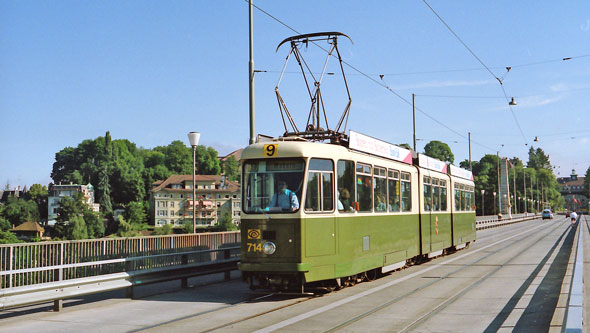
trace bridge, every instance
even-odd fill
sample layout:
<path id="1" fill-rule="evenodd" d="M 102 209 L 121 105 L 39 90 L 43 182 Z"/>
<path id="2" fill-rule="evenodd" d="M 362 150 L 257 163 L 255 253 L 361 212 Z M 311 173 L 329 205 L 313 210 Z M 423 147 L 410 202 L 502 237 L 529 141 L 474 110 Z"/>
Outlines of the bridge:
<path id="1" fill-rule="evenodd" d="M 588 306 L 587 290 L 582 281 L 589 269 L 583 265 L 583 256 L 590 257 L 590 218 L 582 215 L 574 225 L 561 214 L 550 220 L 542 220 L 537 216 L 515 216 L 511 219 L 481 218 L 477 224 L 477 241 L 466 249 L 397 271 L 370 282 L 365 282 L 324 295 L 293 295 L 253 292 L 239 278 L 235 265 L 239 258 L 239 238 L 236 232 L 207 234 L 13 245 L 1 246 L 0 331 L 103 331 L 116 332 L 168 330 L 194 332 L 223 331 L 241 332 L 300 331 L 481 331 L 515 330 L 583 332 L 582 321 L 588 323 L 588 314 L 582 311 Z"/>

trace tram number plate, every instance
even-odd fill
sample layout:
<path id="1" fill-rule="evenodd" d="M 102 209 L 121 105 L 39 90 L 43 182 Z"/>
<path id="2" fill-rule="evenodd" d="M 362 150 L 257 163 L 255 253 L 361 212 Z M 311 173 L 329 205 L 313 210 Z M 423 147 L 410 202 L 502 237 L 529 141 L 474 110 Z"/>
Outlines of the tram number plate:
<path id="1" fill-rule="evenodd" d="M 247 251 L 250 252 L 262 252 L 262 243 L 247 243 L 248 249 Z"/>
<path id="2" fill-rule="evenodd" d="M 267 157 L 272 157 L 277 155 L 278 148 L 278 144 L 268 144 L 264 145 L 264 156 Z"/>

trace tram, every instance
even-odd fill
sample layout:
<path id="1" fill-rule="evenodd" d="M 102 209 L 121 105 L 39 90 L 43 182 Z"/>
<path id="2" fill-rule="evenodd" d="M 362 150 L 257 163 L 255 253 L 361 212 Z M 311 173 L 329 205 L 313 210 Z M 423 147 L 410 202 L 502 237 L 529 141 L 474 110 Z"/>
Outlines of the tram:
<path id="1" fill-rule="evenodd" d="M 350 130 L 347 142 L 337 144 L 312 142 L 296 137 L 285 137 L 253 144 L 244 149 L 241 157 L 242 177 L 241 258 L 239 266 L 243 280 L 247 281 L 251 289 L 262 288 L 283 291 L 303 292 L 310 288 L 335 288 L 352 284 L 363 279 L 371 280 L 379 275 L 422 260 L 466 247 L 476 239 L 473 177 L 471 172 L 368 136 Z M 286 185 L 291 197 L 286 202 L 290 206 L 278 205 L 276 199 Z"/>
<path id="2" fill-rule="evenodd" d="M 261 288 L 283 291 L 304 292 L 309 289 L 324 288 L 329 290 L 367 280 L 416 262 L 465 247 L 475 240 L 474 184 L 471 172 L 354 131 L 346 132 L 351 99 L 337 42 L 338 37 L 351 39 L 341 32 L 321 32 L 290 37 L 282 41 L 277 49 L 288 43 L 291 47 L 286 63 L 293 55 L 301 69 L 311 105 L 305 130 L 299 130 L 279 91 L 279 83 L 275 89 L 285 131 L 280 138 L 265 138 L 245 148 L 241 154 L 242 178 L 241 260 L 238 265 L 243 279 L 254 289 Z M 328 61 L 334 55 L 338 60 L 348 99 L 344 111 L 333 129 L 329 128 L 321 88 Z M 317 43 L 326 43 L 327 57 L 320 75 L 315 74 L 302 59 L 301 49 Z"/>

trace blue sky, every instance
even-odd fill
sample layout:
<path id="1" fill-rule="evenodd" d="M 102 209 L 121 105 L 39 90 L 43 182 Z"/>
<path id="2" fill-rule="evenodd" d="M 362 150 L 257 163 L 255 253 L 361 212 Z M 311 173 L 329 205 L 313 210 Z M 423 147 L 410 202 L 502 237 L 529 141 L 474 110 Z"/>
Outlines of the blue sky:
<path id="1" fill-rule="evenodd" d="M 352 101 L 348 128 L 393 143 L 412 143 L 411 93 L 416 93 L 416 106 L 440 123 L 418 112 L 417 121 L 418 151 L 431 139 L 449 143 L 457 163 L 468 158 L 467 132 L 472 132 L 472 160 L 500 151 L 500 156 L 516 156 L 526 161 L 530 144 L 547 152 L 561 177 L 569 174 L 573 167 L 582 176 L 590 164 L 589 92 L 590 88 L 590 3 L 586 1 L 448 1 L 432 0 L 428 2 L 462 40 L 492 72 L 493 76 L 451 33 L 422 1 L 295 1 L 255 0 L 255 4 L 300 33 L 339 31 L 351 37 L 353 42 L 338 40 L 344 61 L 390 88 L 405 100 L 345 65 Z M 248 144 L 248 4 L 241 0 L 210 1 L 1 1 L 0 6 L 0 187 L 49 183 L 56 151 L 111 132 L 113 139 L 125 138 L 147 149 L 177 140 L 188 143 L 187 132 L 201 131 L 201 144 L 214 147 L 223 155 Z M 274 92 L 288 48 L 275 49 L 282 39 L 297 34 L 257 9 L 254 13 L 254 67 L 267 72 L 256 73 L 256 132 L 277 136 L 284 132 Z M 291 61 L 279 88 L 300 128 L 305 124 L 309 106 L 295 62 Z M 346 103 L 340 76 L 327 76 L 322 83 L 330 122 L 336 122 Z M 301 51 L 319 73 L 325 56 L 316 46 Z M 505 92 L 519 103 L 510 111 L 501 88 L 494 76 L 502 78 Z M 331 59 L 328 71 L 336 70 L 337 63 Z"/>

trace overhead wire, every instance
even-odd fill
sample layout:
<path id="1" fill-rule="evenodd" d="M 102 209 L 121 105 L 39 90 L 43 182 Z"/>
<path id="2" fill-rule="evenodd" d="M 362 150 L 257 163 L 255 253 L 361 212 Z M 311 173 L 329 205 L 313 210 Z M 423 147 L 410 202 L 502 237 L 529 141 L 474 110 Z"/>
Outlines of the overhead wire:
<path id="1" fill-rule="evenodd" d="M 342 59 L 342 63 L 358 73 L 359 75 L 363 76 L 377 84 L 386 89 L 410 106 L 412 105 L 411 101 L 405 98 L 385 84 L 380 82 L 374 78 L 360 70 L 351 64 Z M 467 140 L 467 137 L 459 132 L 453 129 L 448 126 L 419 108 L 415 107 L 416 110 L 431 120 L 445 128 L 455 134 Z M 301 34 L 300 32 L 293 28 L 288 25 L 269 13 L 258 6 L 254 4 L 251 5 L 263 13 L 279 23 L 297 34 Z M 471 142 L 482 147 L 491 151 L 496 151 L 496 149 L 491 148 L 476 141 L 471 140 Z M 310 43 L 312 43 L 322 50 L 328 52 L 325 48 L 313 41 Z M 245 2 L 249 2 L 248 0 L 244 0 Z"/>
<path id="2" fill-rule="evenodd" d="M 430 6 L 426 0 L 422 0 L 426 5 L 443 24 L 456 38 L 473 56 L 499 83 L 503 93 L 505 97 L 514 120 L 526 144 L 528 145 L 528 141 L 516 116 L 509 101 L 509 99 L 504 87 L 502 79 L 492 72 L 491 70 L 471 49 L 453 30 L 435 10 Z M 510 67 L 506 67 L 508 73 L 510 71 Z"/>

